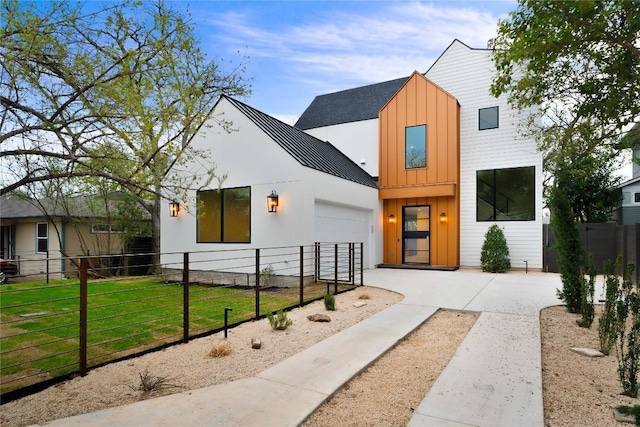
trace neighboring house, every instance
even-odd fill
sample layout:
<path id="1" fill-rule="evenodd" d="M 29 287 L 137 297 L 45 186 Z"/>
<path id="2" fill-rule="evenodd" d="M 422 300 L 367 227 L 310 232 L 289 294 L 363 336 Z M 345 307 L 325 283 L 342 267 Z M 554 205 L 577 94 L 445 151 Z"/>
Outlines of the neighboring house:
<path id="1" fill-rule="evenodd" d="M 183 201 L 178 217 L 169 217 L 168 204 L 161 212 L 161 263 L 167 265 L 181 262 L 182 256 L 174 252 L 194 252 L 193 257 L 204 257 L 198 263 L 198 270 L 214 268 L 205 261 L 212 255 L 194 253 L 200 251 L 244 249 L 307 245 L 312 245 L 316 242 L 364 242 L 363 265 L 367 268 L 374 267 L 381 255 L 381 250 L 375 238 L 380 232 L 380 216 L 377 185 L 373 178 L 330 143 L 322 141 L 234 99 L 222 96 L 215 107 L 216 117 L 231 123 L 235 131 L 227 132 L 219 121 L 211 120 L 191 141 L 192 147 L 199 150 L 210 150 L 215 160 L 215 164 L 204 159 L 188 174 L 201 174 L 214 168 L 219 176 L 228 175 L 219 188 L 217 183 L 205 184 Z M 267 196 L 274 192 L 278 195 L 279 206 L 276 213 L 269 213 L 266 206 Z"/>
<path id="2" fill-rule="evenodd" d="M 50 199 L 44 199 L 36 201 L 14 198 L 0 198 L 0 258 L 14 260 L 18 265 L 20 275 L 42 274 L 47 271 L 47 255 L 50 259 L 48 270 L 58 276 L 65 277 L 76 274 L 76 268 L 69 259 L 64 261 L 63 257 L 75 257 L 83 255 L 105 255 L 122 254 L 125 250 L 125 244 L 121 238 L 122 234 L 104 213 L 104 207 L 96 206 L 96 199 L 89 197 L 76 197 L 70 199 L 66 207 Z"/>
<path id="3" fill-rule="evenodd" d="M 542 154 L 537 151 L 535 141 L 521 138 L 517 133 L 525 114 L 512 110 L 504 97 L 496 99 L 489 92 L 494 72 L 492 50 L 471 48 L 456 39 L 422 77 L 415 73 L 410 77 L 317 97 L 295 125 L 316 136 L 329 139 L 334 145 L 352 156 L 352 160 L 379 158 L 380 200 L 384 200 L 384 263 L 398 265 L 414 263 L 443 267 L 479 266 L 484 235 L 491 224 L 497 223 L 504 229 L 514 267 L 542 268 Z M 424 166 L 407 165 L 410 145 L 416 139 L 425 147 Z M 368 110 L 377 104 L 381 110 L 379 116 L 357 114 L 345 99 Z M 391 87 L 398 88 L 389 100 L 381 103 L 379 93 Z M 378 129 L 378 153 L 371 153 L 372 129 Z M 421 257 L 416 258 L 416 247 L 420 248 Z M 454 112 L 456 101 L 459 109 Z"/>
<path id="4" fill-rule="evenodd" d="M 481 248 L 487 229 L 496 222 L 504 229 L 514 267 L 542 268 L 542 156 L 533 140 L 524 140 L 517 134 L 524 114 L 510 109 L 505 98 L 495 99 L 489 91 L 494 73 L 491 50 L 470 48 L 456 39 L 424 75 L 417 72 L 404 78 L 316 97 L 293 128 L 232 98 L 222 97 L 215 108 L 216 115 L 233 124 L 234 132 L 228 133 L 215 120 L 190 142 L 198 149 L 211 149 L 218 175 L 228 174 L 220 189 L 209 185 L 190 195 L 179 217 L 170 219 L 168 208 L 162 209 L 161 252 L 192 252 L 210 250 L 306 245 L 316 242 L 363 241 L 365 246 L 364 267 L 380 265 L 452 269 L 461 266 L 479 266 Z M 276 215 L 266 212 L 265 198 L 273 189 L 280 197 L 281 205 Z M 196 174 L 214 167 L 213 163 L 204 163 L 188 173 Z M 178 255 L 162 257 L 162 264 L 182 261 Z M 225 206 L 235 209 L 227 213 Z"/>
<path id="5" fill-rule="evenodd" d="M 636 167 L 634 164 L 634 177 L 618 185 L 619 188 L 622 194 L 621 209 L 617 210 L 618 217 L 617 219 L 621 224 L 626 225 L 640 223 L 640 175 L 636 175 Z"/>

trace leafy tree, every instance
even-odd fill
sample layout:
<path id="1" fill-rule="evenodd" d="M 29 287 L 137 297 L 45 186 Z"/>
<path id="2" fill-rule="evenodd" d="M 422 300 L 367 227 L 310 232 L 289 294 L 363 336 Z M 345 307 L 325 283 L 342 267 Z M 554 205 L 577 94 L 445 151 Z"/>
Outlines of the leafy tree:
<path id="1" fill-rule="evenodd" d="M 584 258 L 583 248 L 580 236 L 568 198 L 560 186 L 556 186 L 552 190 L 549 202 L 551 210 L 551 221 L 550 228 L 556 240 L 556 249 L 559 255 L 558 260 L 562 284 L 562 290 L 558 290 L 558 297 L 565 302 L 568 311 L 572 313 L 578 313 L 581 307 L 582 269 Z"/>
<path id="2" fill-rule="evenodd" d="M 78 189 L 86 179 L 101 179 L 117 184 L 118 189 L 134 197 L 152 216 L 154 223 L 154 252 L 159 250 L 159 220 L 161 197 L 182 199 L 191 186 L 205 184 L 215 178 L 214 170 L 179 180 L 169 171 L 189 167 L 211 153 L 193 150 L 189 143 L 207 119 L 212 117 L 214 103 L 221 94 L 240 96 L 248 94 L 249 86 L 243 76 L 244 68 L 242 61 L 237 66 L 218 59 L 211 62 L 201 50 L 188 17 L 158 1 L 152 3 L 126 0 L 116 3 L 102 3 L 94 10 L 84 9 L 82 4 L 62 1 L 22 3 L 16 0 L 0 0 L 3 29 L 0 34 L 1 102 L 3 110 L 0 116 L 0 160 L 4 164 L 0 196 L 26 185 L 61 180 Z"/>
<path id="3" fill-rule="evenodd" d="M 597 152 L 590 152 L 584 151 L 569 157 L 557 158 L 551 168 L 555 184 L 561 188 L 568 199 L 574 219 L 580 222 L 605 222 L 610 219 L 612 211 L 618 207 L 621 195 L 615 187 L 620 183 L 621 177 L 612 176 L 616 161 L 609 155 Z"/>
<path id="4" fill-rule="evenodd" d="M 576 144 L 590 144 L 580 148 L 590 150 L 596 146 L 607 146 L 617 150 L 628 147 L 621 146 L 619 136 L 630 123 L 637 122 L 640 115 L 640 18 L 640 2 L 623 0 L 599 1 L 585 1 L 519 0 L 519 5 L 509 18 L 499 22 L 494 58 L 497 74 L 491 89 L 494 95 L 508 94 L 510 103 L 520 110 L 536 109 L 530 118 L 530 130 L 541 124 L 540 118 L 544 116 L 543 127 L 551 132 L 537 134 L 542 149 L 570 155 Z M 599 129 L 590 139 L 574 138 L 574 134 L 583 126 Z"/>

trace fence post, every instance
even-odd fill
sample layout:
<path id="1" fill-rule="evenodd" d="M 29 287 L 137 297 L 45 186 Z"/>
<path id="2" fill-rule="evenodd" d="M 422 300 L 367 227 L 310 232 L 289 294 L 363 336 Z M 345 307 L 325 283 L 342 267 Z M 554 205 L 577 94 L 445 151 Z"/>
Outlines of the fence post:
<path id="1" fill-rule="evenodd" d="M 363 247 L 364 243 L 362 242 L 360 242 L 360 285 L 363 285 Z"/>
<path id="2" fill-rule="evenodd" d="M 319 242 L 315 242 L 314 267 L 315 267 L 314 272 L 314 283 L 318 283 L 318 282 L 320 275 L 320 246 Z"/>
<path id="3" fill-rule="evenodd" d="M 47 250 L 46 253 L 46 284 L 49 284 L 49 250 Z"/>
<path id="4" fill-rule="evenodd" d="M 255 262 L 255 318 L 257 321 L 260 317 L 260 249 L 256 249 Z"/>
<path id="5" fill-rule="evenodd" d="M 349 243 L 349 260 L 348 258 L 349 266 L 349 280 L 352 285 L 356 284 L 355 283 L 355 243 Z"/>
<path id="6" fill-rule="evenodd" d="M 87 278 L 88 260 L 85 258 L 81 258 L 80 263 L 80 270 L 79 274 L 80 278 L 80 295 L 79 330 L 80 334 L 79 339 L 79 372 L 81 376 L 85 376 L 87 372 L 87 323 L 88 301 L 88 291 Z"/>
<path id="7" fill-rule="evenodd" d="M 337 294 L 338 288 L 338 243 L 335 244 L 334 255 L 334 295 Z"/>
<path id="8" fill-rule="evenodd" d="M 183 341 L 188 343 L 189 337 L 189 253 L 185 252 L 183 255 Z"/>
<path id="9" fill-rule="evenodd" d="M 304 289 L 303 291 L 304 283 L 304 246 L 300 245 L 300 257 L 299 262 L 300 266 L 299 270 L 300 278 L 299 282 L 300 288 L 299 295 L 300 299 L 299 302 L 299 306 L 302 307 L 304 303 Z"/>

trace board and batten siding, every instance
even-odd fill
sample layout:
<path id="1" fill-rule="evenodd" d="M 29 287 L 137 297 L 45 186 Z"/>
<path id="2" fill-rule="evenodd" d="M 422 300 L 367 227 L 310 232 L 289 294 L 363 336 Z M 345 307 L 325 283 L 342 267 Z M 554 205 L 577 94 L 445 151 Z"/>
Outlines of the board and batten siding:
<path id="1" fill-rule="evenodd" d="M 476 217 L 476 172 L 479 170 L 535 166 L 535 221 L 500 221 L 496 222 L 504 231 L 509 247 L 512 267 L 525 267 L 525 260 L 530 268 L 542 268 L 542 155 L 537 150 L 535 140 L 522 138 L 518 132 L 526 116 L 526 112 L 520 113 L 510 108 L 505 97 L 495 99 L 489 91 L 495 72 L 492 60 L 492 50 L 471 49 L 456 39 L 427 72 L 425 76 L 457 98 L 460 107 L 460 265 L 465 266 L 479 266 L 481 249 L 486 231 L 495 222 L 477 222 Z M 478 109 L 499 106 L 499 128 L 479 131 L 478 126 Z"/>

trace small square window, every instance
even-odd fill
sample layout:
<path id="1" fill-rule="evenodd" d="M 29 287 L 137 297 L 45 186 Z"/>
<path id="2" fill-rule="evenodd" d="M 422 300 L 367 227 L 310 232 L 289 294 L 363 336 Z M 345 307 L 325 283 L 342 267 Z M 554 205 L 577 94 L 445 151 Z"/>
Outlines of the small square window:
<path id="1" fill-rule="evenodd" d="M 640 203 L 640 193 L 634 193 L 634 200 L 636 203 Z"/>
<path id="2" fill-rule="evenodd" d="M 499 127 L 499 110 L 498 106 L 492 107 L 479 109 L 479 130 L 493 129 Z"/>

